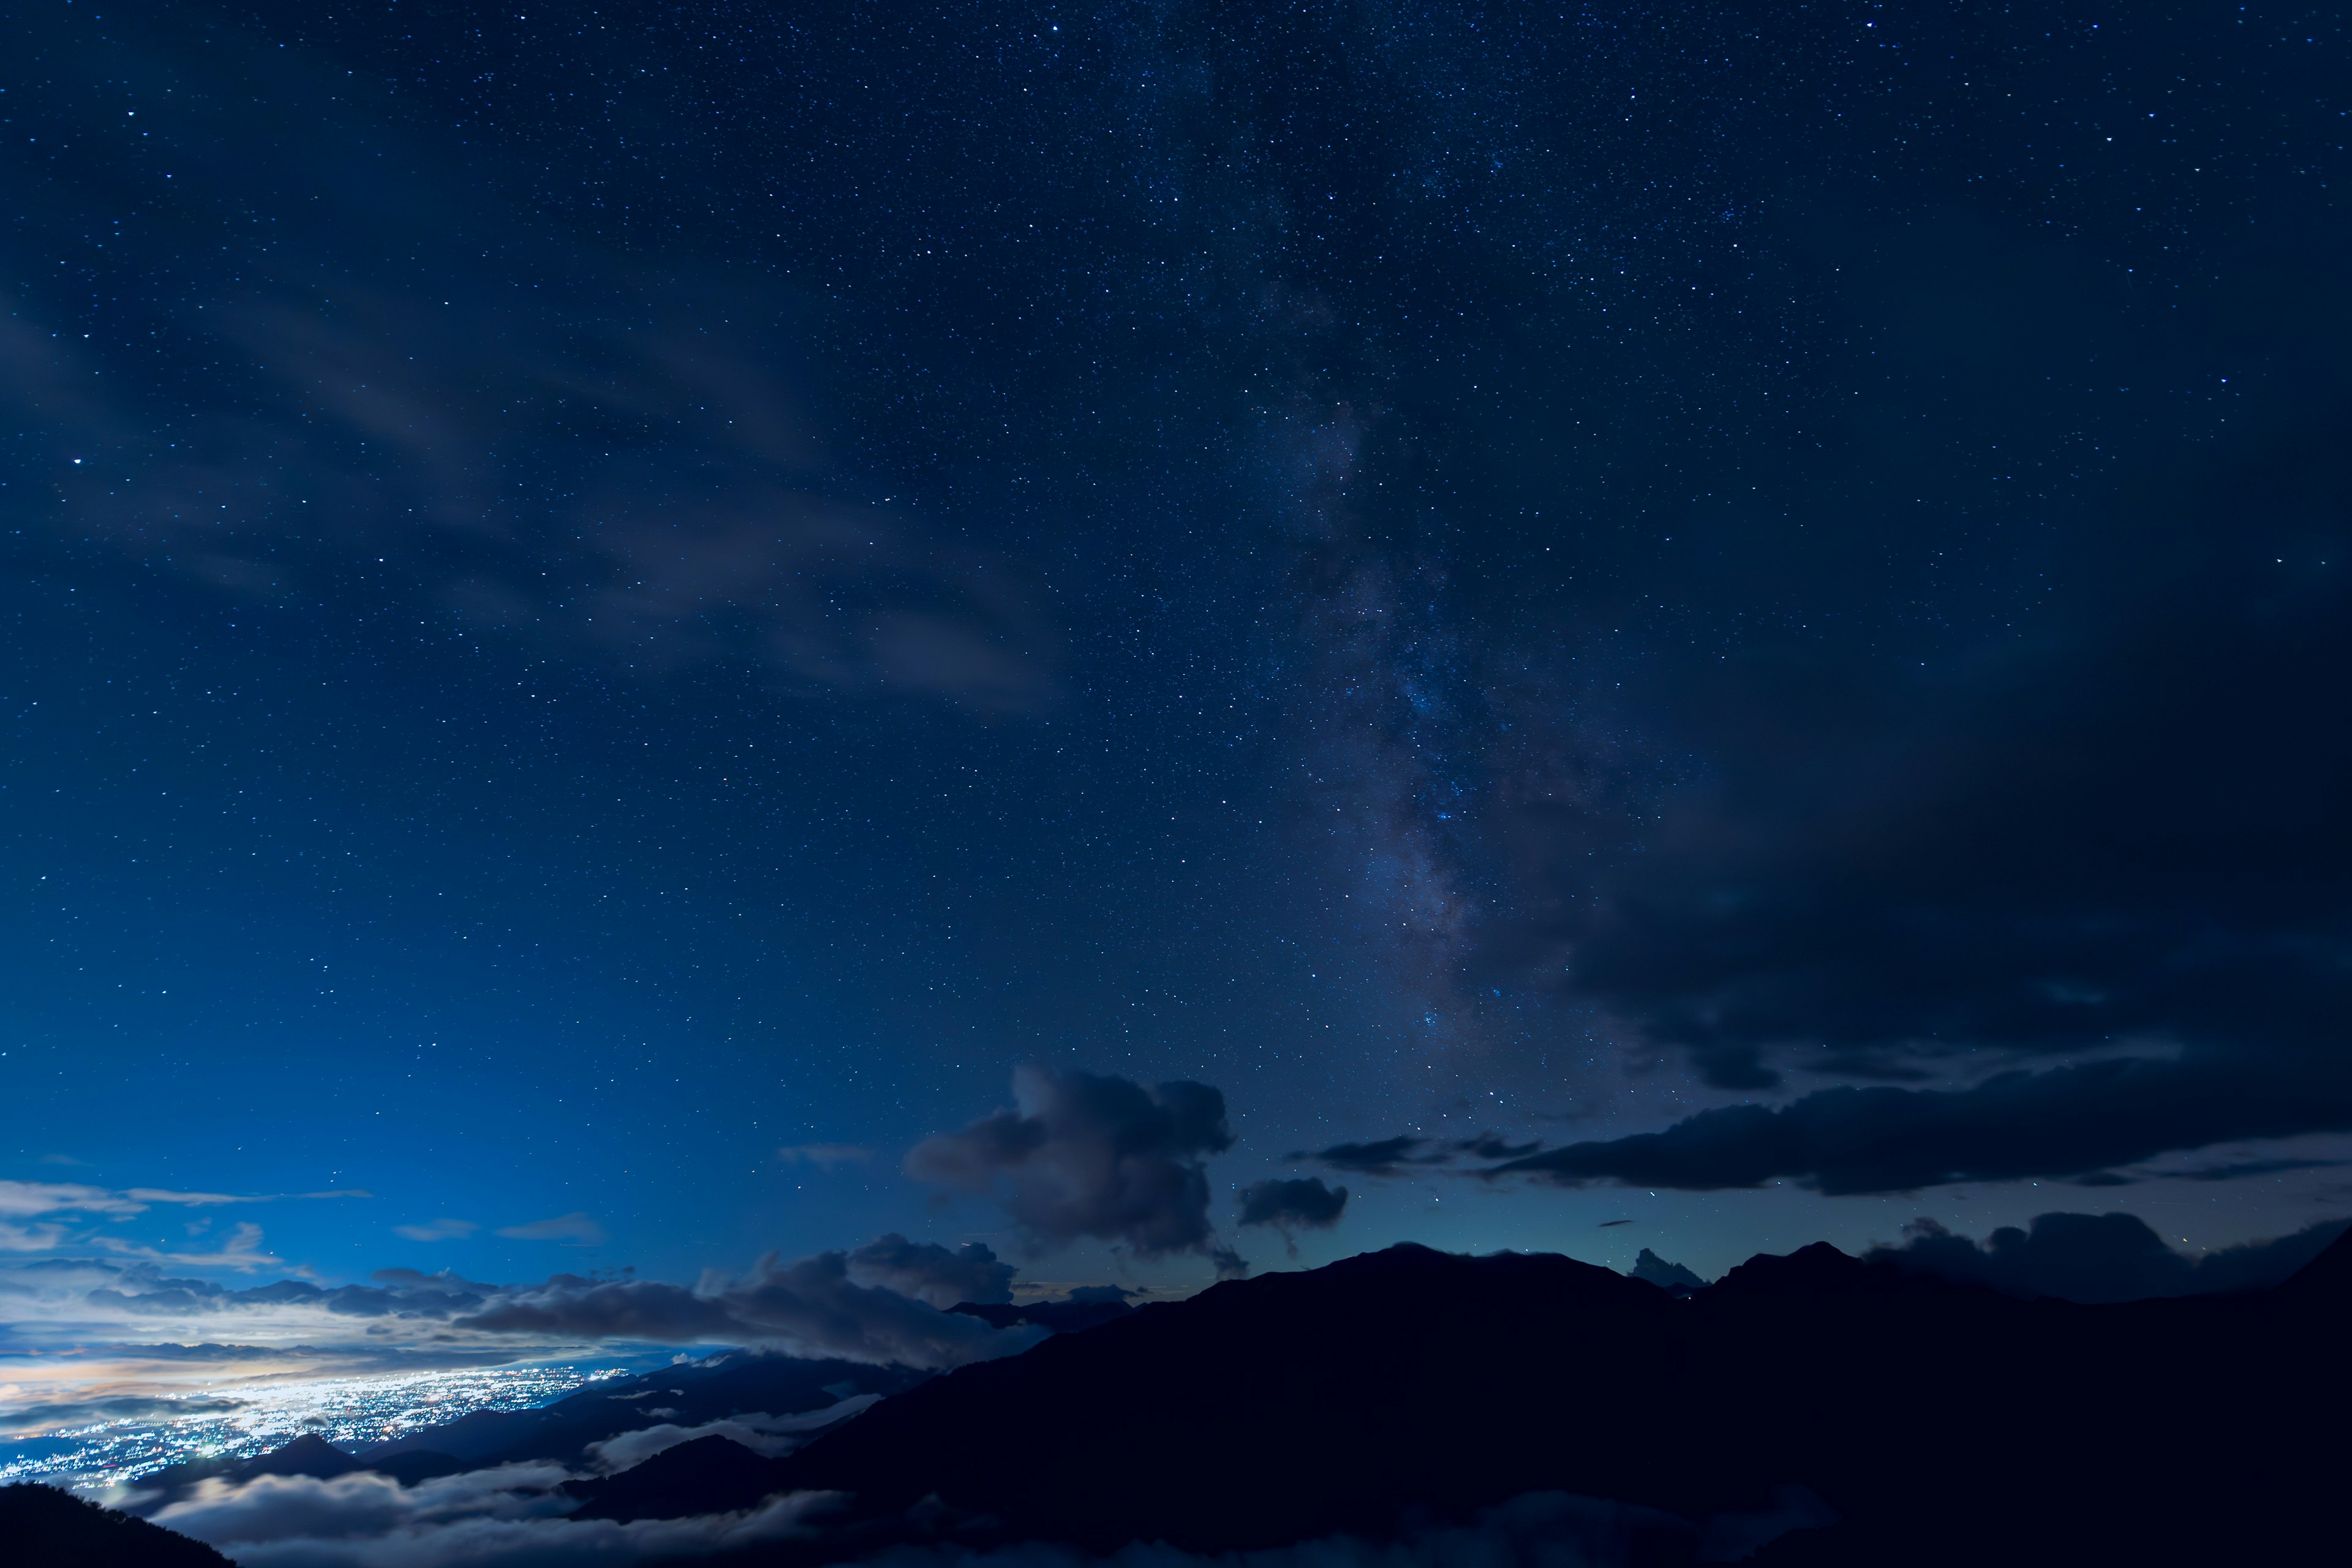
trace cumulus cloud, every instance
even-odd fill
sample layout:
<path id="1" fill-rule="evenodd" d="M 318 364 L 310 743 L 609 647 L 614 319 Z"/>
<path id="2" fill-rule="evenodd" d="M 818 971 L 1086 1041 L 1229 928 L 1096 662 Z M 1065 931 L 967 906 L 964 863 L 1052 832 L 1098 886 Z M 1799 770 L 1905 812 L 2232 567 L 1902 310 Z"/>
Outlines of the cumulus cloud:
<path id="1" fill-rule="evenodd" d="M 1016 1267 L 1002 1261 L 986 1245 L 966 1243 L 952 1251 L 935 1243 L 914 1243 L 891 1232 L 851 1252 L 848 1258 L 850 1277 L 858 1284 L 882 1287 L 943 1310 L 966 1301 L 983 1304 L 1010 1302 Z"/>
<path id="2" fill-rule="evenodd" d="M 552 1240 L 583 1245 L 600 1245 L 607 1238 L 602 1226 L 587 1215 L 577 1211 L 551 1218 L 501 1228 L 495 1233 L 501 1237 L 530 1240 Z"/>
<path id="3" fill-rule="evenodd" d="M 1775 1180 L 1794 1180 L 1832 1194 L 1906 1191 L 1946 1183 L 2091 1174 L 2165 1153 L 2248 1138 L 2282 1137 L 2352 1124 L 2352 1068 L 2315 1058 L 2306 1062 L 2276 1052 L 2242 1058 L 2190 1052 L 2174 1058 L 2126 1058 L 2036 1071 L 2014 1070 L 1960 1089 L 1841 1087 L 1816 1091 L 1779 1108 L 1748 1105 L 1706 1110 L 1657 1132 L 1571 1144 L 1496 1163 L 1485 1172 L 1571 1186 L 1598 1182 L 1696 1190 L 1755 1187 Z"/>
<path id="4" fill-rule="evenodd" d="M 784 1263 L 769 1254 L 740 1279 L 709 1275 L 695 1288 L 626 1277 L 588 1278 L 562 1273 L 538 1286 L 503 1291 L 454 1325 L 471 1331 L 684 1344 L 716 1343 L 764 1346 L 808 1356 L 919 1367 L 950 1366 L 1020 1351 L 1041 1336 L 1031 1329 L 996 1330 L 974 1318 L 948 1312 L 889 1289 L 859 1285 L 851 1277 L 851 1254 L 835 1250 Z"/>
<path id="5" fill-rule="evenodd" d="M 1241 1224 L 1244 1226 L 1267 1226 L 1283 1234 L 1290 1257 L 1298 1256 L 1294 1233 L 1298 1229 L 1328 1229 L 1337 1225 L 1349 1196 L 1347 1187 L 1329 1188 L 1319 1178 L 1268 1179 L 1242 1189 Z"/>
<path id="6" fill-rule="evenodd" d="M 2102 1214 L 2049 1213 L 2033 1218 L 2030 1230 L 2004 1226 L 1979 1243 L 1924 1217 L 1911 1224 L 1902 1245 L 1875 1247 L 1864 1258 L 1958 1281 L 1984 1284 L 2017 1297 L 2055 1297 L 2081 1302 L 2109 1302 L 2266 1288 L 2281 1283 L 2320 1253 L 2352 1224 L 2341 1219 L 2317 1222 L 2284 1237 L 2244 1243 L 2193 1258 L 2176 1251 L 2140 1217 L 2124 1212 Z"/>
<path id="7" fill-rule="evenodd" d="M 1047 1250 L 1086 1237 L 1123 1246 L 1148 1258 L 1191 1251 L 1234 1268 L 1240 1261 L 1216 1242 L 1208 1216 L 1209 1193 L 1204 1160 L 1233 1144 L 1222 1094 L 1208 1086 L 1181 1080 L 1148 1088 L 1121 1078 L 1024 1066 L 1015 1074 L 1016 1108 L 999 1110 L 956 1133 L 932 1136 L 910 1151 L 904 1168 L 914 1178 L 971 1194 L 996 1194 L 1031 1245 Z"/>

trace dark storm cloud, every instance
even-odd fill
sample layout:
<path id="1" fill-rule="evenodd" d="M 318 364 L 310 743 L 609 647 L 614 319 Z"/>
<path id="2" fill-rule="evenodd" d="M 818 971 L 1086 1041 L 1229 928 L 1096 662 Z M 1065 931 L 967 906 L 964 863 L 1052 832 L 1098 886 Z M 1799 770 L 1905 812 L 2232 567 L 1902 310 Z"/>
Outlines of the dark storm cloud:
<path id="1" fill-rule="evenodd" d="M 1434 1163 L 1444 1156 L 1430 1157 L 1419 1152 L 1433 1142 L 1417 1136 L 1402 1135 L 1386 1139 L 1361 1142 L 1342 1142 L 1317 1152 L 1297 1152 L 1289 1157 L 1294 1160 L 1314 1159 L 1335 1170 L 1375 1175 L 1399 1175 L 1405 1165 Z"/>
<path id="2" fill-rule="evenodd" d="M 1243 1189 L 1241 1225 L 1326 1229 L 1338 1223 L 1349 1196 L 1347 1187 L 1329 1188 L 1318 1178 L 1261 1181 Z"/>
<path id="3" fill-rule="evenodd" d="M 1589 900 L 1560 903 L 1542 936 L 1561 953 L 1565 986 L 1693 1055 L 1724 1086 L 1766 1088 L 1792 1050 L 1811 1068 L 1863 1074 L 1915 1069 L 1964 1047 L 2062 1053 L 2140 1037 L 2242 1056 L 2318 1046 L 2352 997 L 2352 910 L 2341 891 L 2352 871 L 2352 837 L 2336 805 L 2352 789 L 2352 746 L 2341 726 L 2315 723 L 2301 694 L 2352 678 L 2352 602 L 2334 575 L 2266 563 L 2210 567 L 2196 585 L 2167 588 L 2157 603 L 1951 687 L 1923 683 L 1913 713 L 1868 736 L 1792 734 L 1771 768 L 1683 804 L 1640 869 Z M 1856 713 L 1892 693 L 1822 693 Z M 2347 476 L 2328 470 L 2312 480 L 2342 490 Z M 2212 497 L 2214 525 L 2238 509 Z"/>
<path id="4" fill-rule="evenodd" d="M 455 1321 L 467 1331 L 681 1344 L 709 1343 L 769 1346 L 803 1355 L 922 1367 L 958 1365 L 1025 1349 L 1038 1335 L 1029 1329 L 995 1330 L 976 1318 L 947 1312 L 897 1290 L 856 1283 L 852 1255 L 834 1250 L 786 1263 L 771 1255 L 740 1279 L 708 1277 L 696 1288 L 631 1278 L 553 1276 L 542 1285 L 501 1290 L 478 1311 Z M 883 1246 L 883 1258 L 898 1257 L 898 1248 Z"/>
<path id="5" fill-rule="evenodd" d="M 2268 1288 L 2282 1282 L 2315 1258 L 2352 1223 L 2339 1219 L 2315 1223 L 2288 1237 L 2238 1245 L 2193 1258 L 2177 1252 L 2140 1217 L 2122 1212 L 2099 1215 L 2052 1213 L 2034 1217 L 2030 1231 L 2009 1226 L 1996 1230 L 1981 1243 L 1952 1233 L 1933 1220 L 1920 1219 L 1906 1228 L 1908 1238 L 1901 1247 L 1874 1247 L 1865 1258 L 1958 1281 L 1984 1284 L 2020 1297 L 2051 1296 L 2081 1302 L 2105 1302 Z"/>
<path id="6" fill-rule="evenodd" d="M 2114 1059 L 2040 1071 L 2012 1071 L 1959 1090 L 1847 1086 L 1814 1091 L 1780 1108 L 1747 1105 L 1705 1110 L 1658 1132 L 1565 1145 L 1485 1168 L 1487 1176 L 1524 1175 L 1562 1186 L 1602 1183 L 1699 1190 L 1757 1187 L 1777 1180 L 1799 1182 L 1832 1194 L 1905 1191 L 1956 1181 L 2086 1175 L 2163 1153 L 2248 1138 L 2280 1137 L 2352 1126 L 2352 1074 L 2327 1054 L 2251 1049 L 2233 1054 L 2207 1049 L 2171 1059 Z"/>
<path id="7" fill-rule="evenodd" d="M 2239 1161 L 2167 1173 L 2168 1176 L 2178 1179 L 2203 1182 L 2223 1182 L 2306 1170 L 2340 1168 L 2346 1161 L 2289 1158 L 2273 1158 Z"/>
<path id="8" fill-rule="evenodd" d="M 849 1253 L 849 1277 L 858 1284 L 882 1287 L 942 1310 L 966 1301 L 983 1304 L 1010 1302 L 1016 1267 L 1000 1260 L 986 1245 L 967 1243 L 953 1250 L 933 1243 L 916 1243 L 891 1232 Z"/>
<path id="9" fill-rule="evenodd" d="M 2064 237 L 1982 193 L 1979 169 L 2035 157 L 2006 120 L 1969 120 L 1931 151 L 1889 122 L 1791 178 L 1782 128 L 1746 117 L 1741 92 L 1689 91 L 1676 113 L 1710 151 L 1682 160 L 1676 198 L 1636 198 L 1642 255 L 1615 276 L 1706 278 L 1679 326 L 1614 356 L 1609 326 L 1499 270 L 1463 293 L 1546 347 L 1483 341 L 1465 378 L 1491 416 L 1416 407 L 1402 331 L 1372 330 L 1388 300 L 1302 259 L 1261 305 L 1261 487 L 1283 535 L 1301 542 L 1292 733 L 1318 792 L 1301 816 L 1352 889 L 1348 927 L 1386 945 L 1377 973 L 1409 976 L 1415 1022 L 1613 1039 L 1644 1065 L 1671 1060 L 1721 1090 L 1800 1092 L 1814 1076 L 1941 1087 L 2125 1048 L 2179 1054 L 2235 1114 L 2212 1120 L 2219 1138 L 2299 1119 L 2290 1098 L 2306 1064 L 2336 1104 L 2346 1069 L 2313 1058 L 2352 1000 L 2348 742 L 2324 697 L 2352 679 L 2346 449 L 2344 220 L 2308 184 L 2304 157 L 2336 143 L 2319 100 L 2284 112 L 2297 131 L 2210 207 L 2174 205 L 2201 170 L 2152 146 L 2036 196 L 2076 226 Z M 1338 190 L 1385 260 L 1417 250 L 1419 213 L 1391 205 L 1396 145 L 1312 136 L 1231 176 L 1305 205 Z M 2262 47 L 2185 28 L 2098 67 L 2018 57 L 2015 101 L 2109 102 L 2126 77 L 2153 102 L 2218 51 L 2249 61 Z M 1335 21 L 1290 89 L 1395 136 L 1412 115 L 1368 40 Z M 1530 87 L 1449 94 L 1452 148 L 1496 104 L 1575 118 L 1573 72 L 1631 66 L 1603 50 L 1562 66 L 1555 98 Z M 1766 26 L 1791 82 L 1850 79 L 1819 29 L 1795 14 Z M 2011 22 L 1971 19 L 1922 26 L 1948 61 L 2022 41 Z M 1509 243 L 1606 255 L 1623 245 L 1559 210 Z M 1479 126 L 1503 184 L 1549 162 L 1500 113 Z M 1339 1148 L 1332 1168 L 1394 1175 L 1429 1151 Z M 1900 195 L 1858 160 L 1900 143 L 1915 162 Z M 1412 509 L 1464 520 L 1466 551 L 1416 530 Z M 1528 508 L 1469 523 L 1476 485 Z M 1990 1168 L 2013 1157 L 1991 1145 L 1937 1158 Z M 1570 360 L 1591 368 L 1586 400 L 1555 374 Z M 2199 110 L 2216 124 L 2245 110 L 2220 93 Z M 1749 271 L 1750 292 L 1715 268 L 1735 249 Z M 1437 434 L 1465 453 L 1438 483 Z M 1477 266 L 1473 247 L 1446 253 L 1445 277 Z M 1532 993 L 1566 1005 L 1533 1028 Z M 1514 352 L 1541 371 L 1504 383 Z M 1620 147 L 1617 171 L 1659 154 Z M 1887 79 L 1887 112 L 1916 89 Z"/>
<path id="10" fill-rule="evenodd" d="M 976 1194 L 995 1193 L 1032 1245 L 1050 1249 L 1087 1237 L 1128 1247 L 1146 1258 L 1189 1252 L 1213 1258 L 1223 1268 L 1238 1268 L 1240 1260 L 1213 1241 L 1204 1160 L 1233 1144 L 1222 1094 L 1202 1084 L 1179 1081 L 1148 1087 L 1115 1077 L 1024 1066 L 1015 1075 L 1016 1109 L 1001 1110 L 955 1133 L 937 1135 L 917 1145 L 906 1158 L 906 1173 L 919 1180 Z"/>
<path id="11" fill-rule="evenodd" d="M 2105 1179 L 2107 1165 L 2227 1141 L 2352 1128 L 2352 1063 L 2340 1044 L 2352 986 L 2352 734 L 2312 699 L 2352 683 L 2352 489 L 2338 378 L 2313 368 L 2346 339 L 2343 311 L 2330 308 L 2308 323 L 2322 350 L 2239 331 L 2170 344 L 2175 353 L 2275 353 L 2267 390 L 2231 408 L 2229 437 L 2163 443 L 2138 430 L 2110 437 L 2110 483 L 2073 501 L 2074 541 L 2047 563 L 2067 588 L 1968 658 L 1895 668 L 1793 651 L 1682 669 L 1652 718 L 1707 758 L 1687 783 L 1664 793 L 1631 854 L 1604 812 L 1534 801 L 1488 820 L 1510 853 L 1515 896 L 1486 911 L 1481 961 L 1586 1008 L 1640 1057 L 1685 1060 L 1713 1087 L 1755 1094 L 1830 1076 L 1916 1088 L 1803 1095 L 1777 1112 L 1745 1110 L 1691 1119 L 1654 1139 L 1579 1145 L 1518 1165 L 1559 1176 L 1712 1187 L 1798 1178 L 1833 1192 L 1885 1191 L 1965 1174 Z M 2149 1059 L 1983 1079 L 1990 1072 L 2122 1053 Z M 2255 293 L 2281 270 L 2233 254 L 2227 265 Z"/>
<path id="12" fill-rule="evenodd" d="M 1329 1229 L 1338 1224 L 1350 1195 L 1347 1187 L 1329 1188 L 1318 1178 L 1264 1180 L 1242 1189 L 1241 1226 L 1274 1228 L 1283 1237 L 1289 1257 L 1298 1257 L 1296 1232 L 1300 1229 Z"/>
<path id="13" fill-rule="evenodd" d="M 1297 1151 L 1286 1156 L 1293 1162 L 1313 1160 L 1337 1171 L 1379 1176 L 1395 1176 L 1408 1173 L 1411 1167 L 1444 1167 L 1465 1158 L 1487 1161 L 1513 1159 L 1541 1148 L 1540 1142 L 1515 1142 L 1491 1131 L 1466 1139 L 1442 1141 L 1411 1134 L 1362 1142 L 1341 1142 L 1316 1152 Z"/>
<path id="14" fill-rule="evenodd" d="M 1012 564 L 831 475 L 807 411 L 802 302 L 774 285 L 694 266 L 671 273 L 579 241 L 556 243 L 491 194 L 494 180 L 349 77 L 217 21 L 196 41 L 151 14 L 104 49 L 110 81 L 43 102 L 81 162 L 70 174 L 28 184 L 26 217 L 0 264 L 27 288 L 0 331 L 0 404 L 34 437 L 26 479 L 40 491 L 32 523 L 76 541 L 95 539 L 257 608 L 373 598 L 448 613 L 583 659 L 652 674 L 719 660 L 760 668 L 790 688 L 944 699 L 986 711 L 1028 710 L 1055 699 L 1055 640 Z M 218 257 L 189 299 L 177 258 L 185 251 Z M 91 275 L 110 301 L 100 331 L 83 331 Z M 128 214 L 103 247 L 85 247 L 83 231 Z M 67 48 L 50 65 L 69 73 L 96 53 Z M 127 97 L 147 119 L 90 108 Z M 79 257 L 69 285 L 56 257 Z"/>

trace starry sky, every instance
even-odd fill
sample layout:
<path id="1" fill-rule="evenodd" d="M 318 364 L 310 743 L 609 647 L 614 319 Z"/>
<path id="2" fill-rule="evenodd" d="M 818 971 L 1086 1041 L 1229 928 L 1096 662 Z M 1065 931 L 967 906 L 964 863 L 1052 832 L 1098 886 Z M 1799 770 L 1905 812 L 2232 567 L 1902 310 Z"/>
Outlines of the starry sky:
<path id="1" fill-rule="evenodd" d="M 0 1151 L 8 1249 L 238 1279 L 407 1268 L 504 1280 L 630 1266 L 668 1279 L 896 1234 L 991 1246 L 1038 1281 L 1199 1285 L 1233 1247 L 1267 1268 L 1390 1243 L 1557 1248 L 1623 1268 L 1644 1245 L 1711 1275 L 1755 1251 L 2123 1207 L 2193 1253 L 2352 1211 L 2352 831 L 2347 63 L 2341 19 L 2323 6 L 1412 4 L 182 5 L 36 0 L 5 21 L 0 752 Z M 1170 1145 L 1208 1178 L 1214 1237 L 1032 1220 L 969 1155 L 1025 1069 L 1024 1110 L 1100 1079 L 1214 1088 L 1231 1134 Z M 1345 1213 L 1244 1226 L 1242 1189 L 1275 1178 L 1348 1185 Z"/>

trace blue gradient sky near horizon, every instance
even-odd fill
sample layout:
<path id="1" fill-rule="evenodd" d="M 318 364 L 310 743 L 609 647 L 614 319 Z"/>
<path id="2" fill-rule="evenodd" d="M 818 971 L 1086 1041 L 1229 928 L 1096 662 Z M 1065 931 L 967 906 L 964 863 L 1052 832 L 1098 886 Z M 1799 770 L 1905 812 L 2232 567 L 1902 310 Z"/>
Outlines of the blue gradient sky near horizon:
<path id="1" fill-rule="evenodd" d="M 614 8 L 593 13 L 56 5 L 12 19 L 4 489 L 0 1178 L 232 1198 L 26 1215 L 21 1257 L 100 1255 L 236 1279 L 407 1268 L 504 1281 L 626 1266 L 671 1279 L 899 1233 L 992 1245 L 1038 1280 L 1204 1283 L 1205 1255 L 1114 1256 L 1100 1237 L 1034 1256 L 997 1204 L 902 1175 L 906 1150 L 1006 1105 L 1020 1064 L 1218 1088 L 1237 1142 L 1209 1161 L 1214 1224 L 1257 1266 L 1290 1267 L 1280 1236 L 1236 1225 L 1239 1185 L 1317 1173 L 1352 1190 L 1338 1226 L 1296 1237 L 1307 1263 L 1391 1242 L 1551 1248 L 1623 1268 L 1645 1246 L 1714 1275 L 1754 1251 L 1890 1238 L 1918 1215 L 1974 1235 L 2050 1210 L 2128 1208 L 2191 1252 L 2352 1213 L 2345 763 L 2344 36 L 2322 11 L 2252 8 L 2223 22 L 2115 8 L 2006 21 L 1939 7 L 1596 7 L 1547 19 L 1420 8 Z M 1624 1143 L 1717 1107 L 1804 1105 L 1890 1146 L 1924 1113 L 1953 1151 L 1929 1180 L 1839 1164 L 1848 1143 L 1685 1160 Z M 1491 1130 L 1570 1163 L 1482 1177 L 1441 1145 Z M 1409 1134 L 1433 1163 L 1371 1172 L 1292 1154 Z M 1965 1096 L 2006 1072 L 2048 1098 L 1984 1121 Z"/>

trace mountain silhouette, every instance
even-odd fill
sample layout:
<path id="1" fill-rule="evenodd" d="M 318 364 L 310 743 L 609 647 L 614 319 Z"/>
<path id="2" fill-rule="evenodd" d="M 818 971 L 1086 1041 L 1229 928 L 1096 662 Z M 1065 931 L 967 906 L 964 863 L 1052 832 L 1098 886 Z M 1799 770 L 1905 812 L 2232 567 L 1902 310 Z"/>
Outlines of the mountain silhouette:
<path id="1" fill-rule="evenodd" d="M 664 1519 L 725 1511 L 739 1505 L 747 1493 L 755 1500 L 769 1490 L 770 1462 L 751 1449 L 725 1436 L 711 1436 L 680 1444 L 614 1476 L 569 1483 L 564 1489 L 586 1501 L 572 1517 L 583 1519 Z"/>
<path id="2" fill-rule="evenodd" d="M 2352 1237 L 2275 1291 L 2099 1306 L 2023 1300 L 1855 1260 L 1823 1244 L 1750 1261 L 1686 1298 L 1558 1256 L 1458 1257 L 1408 1244 L 1307 1271 L 1233 1281 L 908 1388 L 780 1460 L 708 1437 L 597 1485 L 598 1517 L 650 1518 L 748 1506 L 784 1489 L 845 1493 L 855 1538 L 998 1544 L 1034 1538 L 1103 1552 L 1139 1540 L 1209 1553 L 1271 1547 L 1344 1532 L 1377 1539 L 1539 1491 L 1569 1492 L 1655 1510 L 1629 1549 L 1637 1562 L 1690 1560 L 1716 1520 L 1769 1516 L 1794 1489 L 1820 1504 L 1813 1527 L 1783 1532 L 1758 1559 L 1775 1563 L 2307 1560 L 2341 1487 L 2339 1446 L 2326 1441 L 2352 1388 L 2339 1326 L 2352 1305 Z M 822 1553 L 801 1542 L 770 1554 L 803 1562 Z"/>

